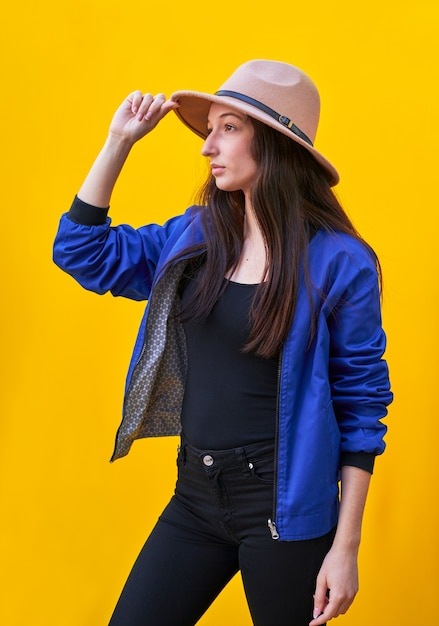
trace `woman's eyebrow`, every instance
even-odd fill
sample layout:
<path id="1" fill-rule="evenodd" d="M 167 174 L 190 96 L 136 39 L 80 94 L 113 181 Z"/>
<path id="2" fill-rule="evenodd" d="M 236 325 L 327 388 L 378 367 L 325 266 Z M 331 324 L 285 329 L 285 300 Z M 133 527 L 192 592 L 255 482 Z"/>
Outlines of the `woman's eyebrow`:
<path id="1" fill-rule="evenodd" d="M 219 115 L 218 118 L 221 119 L 228 116 L 232 116 L 235 117 L 240 120 L 243 121 L 243 116 L 237 113 L 231 111 L 229 112 L 225 112 Z M 210 123 L 210 121 L 208 118 L 207 122 Z"/>

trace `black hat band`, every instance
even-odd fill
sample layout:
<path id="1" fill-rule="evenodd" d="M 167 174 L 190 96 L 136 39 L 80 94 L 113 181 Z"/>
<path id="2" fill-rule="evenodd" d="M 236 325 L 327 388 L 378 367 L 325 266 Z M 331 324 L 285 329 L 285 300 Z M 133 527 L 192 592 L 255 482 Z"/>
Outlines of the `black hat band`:
<path id="1" fill-rule="evenodd" d="M 302 131 L 286 116 L 280 114 L 257 100 L 238 92 L 224 90 L 220 90 L 215 93 L 216 96 L 225 96 L 234 98 L 240 100 L 257 108 L 270 116 L 284 126 L 288 128 L 296 135 L 312 147 L 313 147 L 313 143 L 306 134 Z"/>

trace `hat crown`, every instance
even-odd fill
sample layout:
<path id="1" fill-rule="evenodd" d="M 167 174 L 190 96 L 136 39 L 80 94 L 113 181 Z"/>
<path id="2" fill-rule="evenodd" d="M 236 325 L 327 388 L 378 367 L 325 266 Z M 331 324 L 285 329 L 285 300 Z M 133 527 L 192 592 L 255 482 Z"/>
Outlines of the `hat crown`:
<path id="1" fill-rule="evenodd" d="M 271 108 L 279 114 L 290 119 L 314 142 L 318 126 L 320 111 L 320 100 L 318 91 L 311 79 L 301 70 L 291 65 L 282 62 L 263 60 L 252 60 L 238 67 L 221 87 L 219 91 L 233 91 L 254 99 Z"/>

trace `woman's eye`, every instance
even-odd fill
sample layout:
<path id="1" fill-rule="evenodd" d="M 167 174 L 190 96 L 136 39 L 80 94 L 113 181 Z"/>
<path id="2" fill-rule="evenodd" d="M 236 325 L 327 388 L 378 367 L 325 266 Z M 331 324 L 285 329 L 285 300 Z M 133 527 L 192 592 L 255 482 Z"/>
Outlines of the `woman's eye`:
<path id="1" fill-rule="evenodd" d="M 209 128 L 207 130 L 207 136 L 211 134 L 212 130 L 213 129 Z"/>
<path id="2" fill-rule="evenodd" d="M 225 130 L 228 131 L 234 130 L 234 126 L 230 124 L 226 124 L 225 126 Z"/>

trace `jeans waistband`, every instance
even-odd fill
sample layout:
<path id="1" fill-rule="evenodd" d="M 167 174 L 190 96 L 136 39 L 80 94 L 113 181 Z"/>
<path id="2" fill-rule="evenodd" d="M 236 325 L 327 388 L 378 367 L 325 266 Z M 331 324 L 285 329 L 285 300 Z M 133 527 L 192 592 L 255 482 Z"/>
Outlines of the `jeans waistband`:
<path id="1" fill-rule="evenodd" d="M 182 462 L 191 461 L 205 465 L 213 465 L 228 468 L 240 467 L 244 462 L 247 466 L 249 462 L 258 460 L 265 458 L 274 457 L 275 445 L 274 439 L 264 441 L 228 449 L 216 450 L 218 449 L 200 449 L 193 446 L 188 442 L 182 433 L 181 440 L 181 444 L 179 450 L 179 456 Z"/>

